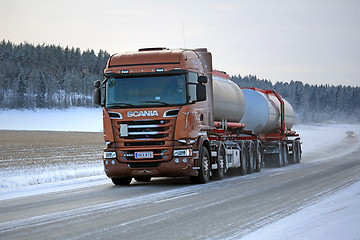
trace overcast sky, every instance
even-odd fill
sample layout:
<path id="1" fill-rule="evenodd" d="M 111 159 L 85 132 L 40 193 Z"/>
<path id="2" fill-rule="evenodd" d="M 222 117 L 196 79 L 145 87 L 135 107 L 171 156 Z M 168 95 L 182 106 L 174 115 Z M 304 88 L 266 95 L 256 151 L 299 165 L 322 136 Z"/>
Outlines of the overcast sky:
<path id="1" fill-rule="evenodd" d="M 232 75 L 255 75 L 259 78 L 265 78 L 274 82 L 296 80 L 311 84 L 327 84 L 360 86 L 360 0 L 212 0 L 191 0 L 179 0 L 175 1 L 167 0 L 140 1 L 112 0 L 101 1 L 97 0 L 0 0 L 0 38 L 17 43 L 26 41 L 35 44 L 55 44 L 64 47 L 78 47 L 82 50 L 93 49 L 97 52 L 102 49 L 112 54 L 127 51 L 132 51 L 145 47 L 193 48 L 206 47 L 213 55 L 214 68 L 225 71 Z"/>

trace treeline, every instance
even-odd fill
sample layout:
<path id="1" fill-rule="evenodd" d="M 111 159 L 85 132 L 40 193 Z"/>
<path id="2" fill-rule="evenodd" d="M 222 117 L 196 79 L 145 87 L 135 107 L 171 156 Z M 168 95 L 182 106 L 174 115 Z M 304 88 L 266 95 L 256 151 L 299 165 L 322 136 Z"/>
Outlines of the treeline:
<path id="1" fill-rule="evenodd" d="M 92 50 L 82 51 L 78 48 L 68 47 L 64 48 L 56 45 L 36 45 L 25 43 L 17 45 L 4 40 L 0 44 L 0 109 L 25 109 L 50 108 L 93 107 L 92 94 L 93 96 L 93 81 L 103 79 L 103 70 L 110 55 L 105 51 L 100 50 L 97 54 Z M 238 75 L 230 78 L 241 87 L 255 87 L 263 89 L 274 89 L 293 105 L 299 122 L 314 122 L 337 121 L 360 122 L 360 87 L 353 87 L 303 84 L 299 81 L 292 81 L 288 83 L 278 82 L 274 84 L 267 80 L 261 80 L 254 76 L 243 76 Z"/>
<path id="2" fill-rule="evenodd" d="M 103 79 L 103 70 L 109 57 L 107 52 L 100 50 L 97 54 L 92 50 L 87 50 L 82 52 L 79 48 L 62 47 L 54 45 L 36 45 L 25 43 L 16 45 L 8 41 L 3 40 L 0 44 L 0 108 L 17 109 L 54 108 L 68 108 L 77 106 L 88 107 L 93 106 L 92 99 L 93 81 Z"/>
<path id="3" fill-rule="evenodd" d="M 296 113 L 296 118 L 298 122 L 312 122 L 316 123 L 325 122 L 350 122 L 348 123 L 360 122 L 360 88 L 347 86 L 313 85 L 305 84 L 299 81 L 290 81 L 290 83 L 277 82 L 274 84 L 267 80 L 261 80 L 256 77 L 251 75 L 243 77 L 239 75 L 237 76 L 232 76 L 231 79 L 241 87 L 256 87 L 262 89 L 274 89 L 285 99 L 292 105 Z"/>

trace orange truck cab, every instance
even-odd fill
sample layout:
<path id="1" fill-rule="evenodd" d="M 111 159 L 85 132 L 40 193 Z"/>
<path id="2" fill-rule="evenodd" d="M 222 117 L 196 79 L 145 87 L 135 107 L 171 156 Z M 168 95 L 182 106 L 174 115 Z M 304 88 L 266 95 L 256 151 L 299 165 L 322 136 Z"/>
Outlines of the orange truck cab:
<path id="1" fill-rule="evenodd" d="M 106 175 L 117 185 L 128 185 L 134 177 L 138 181 L 149 181 L 151 177 L 180 176 L 189 176 L 193 182 L 207 182 L 209 177 L 211 148 L 205 132 L 214 129 L 212 101 L 212 69 L 211 54 L 205 49 L 188 50 L 184 49 L 171 50 L 163 48 L 147 48 L 133 52 L 115 55 L 111 56 L 104 71 L 105 79 L 101 82 L 95 81 L 94 102 L 103 106 L 103 126 L 106 145 L 103 158 Z M 207 163 L 200 164 L 204 157 Z M 206 174 L 199 174 L 200 170 Z"/>

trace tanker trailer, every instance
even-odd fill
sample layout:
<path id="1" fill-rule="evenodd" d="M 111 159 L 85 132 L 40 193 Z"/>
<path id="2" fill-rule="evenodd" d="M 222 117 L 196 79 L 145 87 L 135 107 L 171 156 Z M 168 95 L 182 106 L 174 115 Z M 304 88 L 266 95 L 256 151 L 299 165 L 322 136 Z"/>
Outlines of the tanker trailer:
<path id="1" fill-rule="evenodd" d="M 227 74 L 219 71 L 213 71 L 213 95 L 214 117 L 214 121 L 223 121 L 225 120 L 229 122 L 239 122 L 243 117 L 245 110 L 245 100 L 243 92 L 238 85 L 237 85 L 232 81 L 226 78 Z"/>
<path id="2" fill-rule="evenodd" d="M 216 156 L 217 165 L 223 165 L 225 171 L 230 168 L 236 169 L 240 174 L 251 173 L 255 171 L 260 172 L 262 165 L 280 167 L 290 163 L 300 162 L 301 152 L 300 142 L 297 134 L 291 130 L 294 123 L 294 111 L 291 105 L 273 90 L 264 90 L 253 88 L 246 88 L 242 89 L 237 85 L 231 81 L 229 75 L 220 71 L 214 70 L 212 73 L 213 90 L 214 124 L 215 128 L 210 137 L 212 148 L 212 156 Z M 219 175 L 219 167 L 214 164 L 212 167 L 214 177 Z M 223 150 L 220 149 L 223 144 Z M 292 137 L 297 139 L 290 139 Z"/>
<path id="3" fill-rule="evenodd" d="M 257 134 L 261 133 L 265 134 L 270 133 L 275 133 L 281 129 L 281 110 L 280 101 L 273 95 L 267 94 L 258 89 L 241 89 L 245 97 L 245 112 L 241 121 L 241 122 L 245 124 L 247 130 L 249 130 Z M 294 123 L 295 117 L 294 111 L 291 105 L 285 99 L 281 98 L 284 103 L 284 116 L 285 126 L 286 130 L 290 130 Z"/>
<path id="4" fill-rule="evenodd" d="M 301 156 L 301 147 L 299 138 L 291 139 L 288 137 L 299 137 L 296 133 L 290 130 L 294 124 L 295 116 L 294 111 L 290 103 L 283 98 L 273 90 L 263 90 L 255 88 L 246 88 L 242 89 L 245 99 L 245 112 L 240 122 L 245 124 L 245 128 L 255 134 L 262 141 L 264 148 L 264 159 L 265 165 L 279 167 L 287 165 L 289 163 L 299 163 Z"/>
<path id="5" fill-rule="evenodd" d="M 244 115 L 245 109 L 245 98 L 242 89 L 230 79 L 229 75 L 221 71 L 215 70 L 212 72 L 213 94 L 213 101 L 214 131 L 208 132 L 212 150 L 212 156 L 216 158 L 212 162 L 217 163 L 212 165 L 212 175 L 216 178 L 221 179 L 224 174 L 228 169 L 232 168 L 241 175 L 254 172 L 255 171 L 259 172 L 261 168 L 263 156 L 261 143 L 259 139 L 245 137 L 243 136 L 245 124 L 240 122 Z"/>

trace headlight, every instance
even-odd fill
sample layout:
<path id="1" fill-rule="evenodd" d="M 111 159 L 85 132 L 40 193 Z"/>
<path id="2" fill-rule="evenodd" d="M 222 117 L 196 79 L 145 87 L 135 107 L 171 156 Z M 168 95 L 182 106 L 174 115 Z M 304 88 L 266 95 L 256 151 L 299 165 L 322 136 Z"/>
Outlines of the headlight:
<path id="1" fill-rule="evenodd" d="M 104 157 L 105 159 L 112 158 L 116 158 L 116 152 L 104 152 Z"/>
<path id="2" fill-rule="evenodd" d="M 192 149 L 177 149 L 179 150 L 174 150 L 173 155 L 173 156 L 178 157 L 192 156 Z"/>

